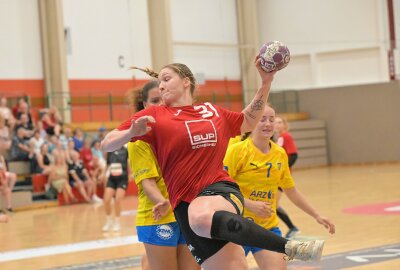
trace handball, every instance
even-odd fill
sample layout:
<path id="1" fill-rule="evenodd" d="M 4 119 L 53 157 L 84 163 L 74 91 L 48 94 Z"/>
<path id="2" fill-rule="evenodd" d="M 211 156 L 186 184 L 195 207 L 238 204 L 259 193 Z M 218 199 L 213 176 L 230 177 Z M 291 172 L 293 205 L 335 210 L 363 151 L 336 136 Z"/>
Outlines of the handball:
<path id="1" fill-rule="evenodd" d="M 260 50 L 259 55 L 261 62 L 261 66 L 263 70 L 267 72 L 271 72 L 275 70 L 280 70 L 284 68 L 289 64 L 290 60 L 290 51 L 282 42 L 278 41 L 271 41 L 273 42 L 268 42 L 263 45 Z"/>

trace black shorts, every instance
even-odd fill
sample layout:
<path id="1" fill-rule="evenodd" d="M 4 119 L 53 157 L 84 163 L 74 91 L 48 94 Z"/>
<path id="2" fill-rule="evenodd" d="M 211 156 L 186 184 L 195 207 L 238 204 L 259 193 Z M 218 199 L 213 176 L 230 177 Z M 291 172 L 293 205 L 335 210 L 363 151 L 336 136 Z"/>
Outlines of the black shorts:
<path id="1" fill-rule="evenodd" d="M 108 179 L 106 187 L 107 187 L 111 188 L 115 190 L 119 188 L 126 190 L 128 185 L 128 179 L 127 175 L 123 175 L 119 176 L 110 176 Z"/>
<path id="2" fill-rule="evenodd" d="M 228 241 L 207 238 L 201 237 L 194 233 L 189 224 L 188 217 L 188 211 L 189 203 L 185 202 L 181 202 L 174 210 L 175 217 L 185 238 L 188 247 L 196 261 L 200 265 L 207 259 L 211 257 L 226 245 Z M 234 205 L 238 214 L 242 215 L 243 211 L 244 199 L 237 184 L 232 182 L 222 181 L 206 187 L 198 196 L 210 196 L 221 195 Z"/>

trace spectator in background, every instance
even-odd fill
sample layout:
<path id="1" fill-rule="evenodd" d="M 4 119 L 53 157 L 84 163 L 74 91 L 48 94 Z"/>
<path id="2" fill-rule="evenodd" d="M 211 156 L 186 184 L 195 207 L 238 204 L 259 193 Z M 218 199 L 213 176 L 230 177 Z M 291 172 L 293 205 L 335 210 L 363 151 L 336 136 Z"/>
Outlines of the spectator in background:
<path id="1" fill-rule="evenodd" d="M 34 148 L 33 142 L 30 146 L 31 146 L 31 152 L 30 158 L 31 166 L 31 173 L 38 174 L 44 174 L 48 175 L 51 171 L 52 167 L 51 164 L 51 160 L 52 158 L 49 153 L 48 149 L 48 145 L 47 143 L 43 143 L 40 147 L 40 151 L 35 153 L 32 148 Z"/>
<path id="2" fill-rule="evenodd" d="M 88 170 L 89 174 L 91 174 L 93 170 L 93 161 L 92 163 L 93 157 L 91 147 L 91 138 L 88 137 L 84 139 L 84 143 L 82 148 L 81 148 L 79 152 L 80 154 L 80 158 L 83 162 L 84 167 Z"/>
<path id="3" fill-rule="evenodd" d="M 29 161 L 29 156 L 30 150 L 24 138 L 25 138 L 25 129 L 23 128 L 18 128 L 15 135 L 13 137 L 11 147 L 11 157 L 13 161 Z"/>
<path id="4" fill-rule="evenodd" d="M 55 189 L 56 189 L 58 193 L 62 193 L 65 201 L 68 205 L 71 201 L 76 203 L 76 199 L 72 192 L 71 186 L 69 184 L 69 180 L 68 167 L 64 158 L 64 155 L 58 150 L 53 150 L 53 154 L 55 162 L 49 174 L 48 180 L 50 185 Z"/>
<path id="5" fill-rule="evenodd" d="M 46 111 L 44 111 L 41 120 L 43 127 L 48 135 L 54 135 L 59 136 L 60 134 L 61 127 L 62 123 L 62 121 L 61 117 L 56 108 L 52 107 Z"/>
<path id="6" fill-rule="evenodd" d="M 11 203 L 11 194 L 12 194 L 11 190 L 7 184 L 7 182 L 4 170 L 3 170 L 1 171 L 0 172 L 0 193 L 2 196 L 3 201 L 3 205 L 6 205 L 7 210 L 11 212 L 12 212 Z M 2 215 L 3 214 L 1 208 L 0 211 L 0 215 Z"/>
<path id="7" fill-rule="evenodd" d="M 49 148 L 48 146 L 49 153 L 52 153 L 53 150 L 56 149 L 57 145 L 59 141 L 58 137 L 55 135 L 51 135 L 49 138 L 48 143 L 49 141 Z"/>
<path id="8" fill-rule="evenodd" d="M 37 129 L 35 129 L 32 137 L 29 141 L 29 144 L 33 143 L 34 151 L 35 153 L 39 153 L 41 145 L 45 142 L 43 138 L 40 135 L 40 131 Z"/>
<path id="9" fill-rule="evenodd" d="M 3 153 L 11 148 L 11 139 L 9 127 L 5 124 L 5 120 L 2 114 L 0 114 L 0 152 Z"/>
<path id="10" fill-rule="evenodd" d="M 4 118 L 5 122 L 5 125 L 9 127 L 11 129 L 9 130 L 14 130 L 14 126 L 16 121 L 13 114 L 12 113 L 11 109 L 8 107 L 7 103 L 7 99 L 6 97 L 2 97 L 0 100 L 0 115 Z"/>
<path id="11" fill-rule="evenodd" d="M 78 153 L 83 146 L 84 142 L 84 135 L 83 131 L 79 128 L 76 128 L 73 133 L 73 137 L 75 148 L 74 148 Z"/>
<path id="12" fill-rule="evenodd" d="M 34 124 L 32 116 L 30 112 L 29 106 L 27 102 L 23 101 L 25 102 L 21 102 L 19 105 L 17 117 L 17 124 L 20 124 L 21 122 L 21 115 L 26 114 L 28 118 L 28 123 L 31 128 L 32 126 L 31 130 L 35 129 L 34 128 Z"/>
<path id="13" fill-rule="evenodd" d="M 39 130 L 40 136 L 42 139 L 47 140 L 48 136 L 46 132 L 43 127 L 43 125 L 41 121 L 38 121 L 37 124 L 37 129 Z"/>
<path id="14" fill-rule="evenodd" d="M 17 180 L 17 176 L 15 173 L 7 171 L 7 166 L 3 156 L 1 154 L 0 157 L 0 176 L 1 180 L 0 187 L 0 188 L 4 189 L 2 190 L 5 202 L 6 207 L 8 212 L 13 212 L 12 207 L 12 197 L 11 199 L 13 189 Z"/>
<path id="15" fill-rule="evenodd" d="M 98 133 L 96 137 L 96 140 L 100 142 L 103 140 L 107 132 L 106 128 L 105 127 L 101 127 L 98 129 Z"/>
<path id="16" fill-rule="evenodd" d="M 32 137 L 34 132 L 34 128 L 33 124 L 29 122 L 28 114 L 24 113 L 20 115 L 20 119 L 18 124 L 16 125 L 16 129 L 20 128 L 21 127 L 25 129 L 25 139 L 28 140 Z"/>
<path id="17" fill-rule="evenodd" d="M 12 109 L 12 113 L 15 119 L 18 119 L 18 115 L 19 109 L 23 103 L 26 103 L 25 99 L 22 97 L 23 98 L 19 98 L 17 103 Z"/>
<path id="18" fill-rule="evenodd" d="M 90 176 L 87 170 L 84 168 L 83 163 L 80 159 L 79 153 L 74 150 L 70 152 L 71 162 L 69 165 L 69 182 L 72 187 L 76 187 L 87 202 L 94 202 L 98 203 L 103 201 L 96 195 L 96 184 L 94 180 Z"/>
<path id="19" fill-rule="evenodd" d="M 93 157 L 94 156 L 98 157 L 99 161 L 98 161 L 101 168 L 105 169 L 106 167 L 106 162 L 104 153 L 101 151 L 100 146 L 100 142 L 99 140 L 95 140 L 93 143 L 93 147 L 91 149 Z"/>
<path id="20" fill-rule="evenodd" d="M 64 149 L 67 149 L 68 141 L 71 137 L 72 140 L 72 131 L 70 127 L 63 126 L 60 132 L 59 140 L 60 140 L 62 144 Z"/>

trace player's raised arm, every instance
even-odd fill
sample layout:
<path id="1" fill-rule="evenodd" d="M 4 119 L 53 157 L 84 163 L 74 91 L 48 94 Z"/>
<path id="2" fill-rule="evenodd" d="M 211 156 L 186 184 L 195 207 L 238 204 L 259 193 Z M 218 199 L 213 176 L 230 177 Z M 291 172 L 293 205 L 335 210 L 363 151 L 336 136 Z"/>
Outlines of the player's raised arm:
<path id="1" fill-rule="evenodd" d="M 261 79 L 261 86 L 258 90 L 255 96 L 248 106 L 242 111 L 244 115 L 244 119 L 241 128 L 241 132 L 242 134 L 253 130 L 259 121 L 261 117 L 268 99 L 269 94 L 273 78 L 276 72 L 277 71 L 268 72 L 264 71 L 261 66 L 261 60 L 259 56 L 257 56 L 255 62 L 256 67 L 260 75 Z"/>
<path id="2" fill-rule="evenodd" d="M 107 152 L 111 152 L 121 148 L 124 145 L 130 141 L 134 137 L 141 136 L 145 134 L 151 130 L 151 127 L 147 126 L 148 123 L 155 123 L 155 119 L 151 116 L 143 116 L 135 120 L 136 119 L 130 120 L 131 124 L 129 129 L 123 130 L 115 129 L 108 133 L 105 137 L 101 143 L 101 150 Z"/>

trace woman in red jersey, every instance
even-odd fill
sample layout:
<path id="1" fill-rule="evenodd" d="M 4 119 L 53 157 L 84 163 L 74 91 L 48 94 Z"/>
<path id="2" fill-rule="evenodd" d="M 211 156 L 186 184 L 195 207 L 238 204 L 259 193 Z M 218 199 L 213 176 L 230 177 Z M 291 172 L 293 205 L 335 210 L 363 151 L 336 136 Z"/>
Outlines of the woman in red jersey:
<path id="1" fill-rule="evenodd" d="M 292 136 L 288 131 L 289 127 L 286 117 L 276 116 L 275 125 L 275 130 L 277 134 L 278 138 L 276 143 L 280 146 L 284 148 L 288 156 L 289 168 L 291 168 L 295 163 L 298 157 L 297 149 L 296 145 Z"/>
<path id="2" fill-rule="evenodd" d="M 242 217 L 244 202 L 238 186 L 223 169 L 223 159 L 230 138 L 253 130 L 263 113 L 275 72 L 267 73 L 260 67 L 260 59 L 256 58 L 255 65 L 259 73 L 262 84 L 250 104 L 240 113 L 230 111 L 207 102 L 193 105 L 193 94 L 196 84 L 193 74 L 186 65 L 177 63 L 170 64 L 161 69 L 159 74 L 149 69 L 144 69 L 149 75 L 158 78 L 162 98 L 165 105 L 149 107 L 137 113 L 108 134 L 102 142 L 102 149 L 106 151 L 114 151 L 129 141 L 143 140 L 152 146 L 165 180 L 172 208 L 192 254 L 203 269 L 249 269 L 243 251 L 239 245 L 254 246 L 285 254 L 288 259 L 318 260 L 322 254 L 323 241 L 318 240 L 307 242 L 288 241 Z M 157 208 L 152 211 L 157 217 Z"/>

